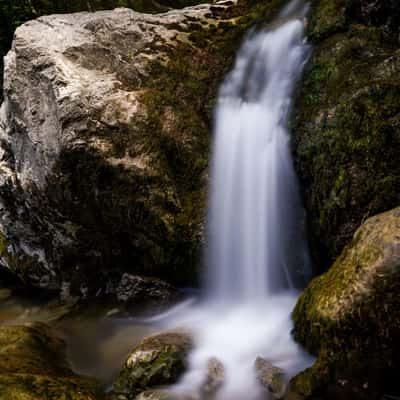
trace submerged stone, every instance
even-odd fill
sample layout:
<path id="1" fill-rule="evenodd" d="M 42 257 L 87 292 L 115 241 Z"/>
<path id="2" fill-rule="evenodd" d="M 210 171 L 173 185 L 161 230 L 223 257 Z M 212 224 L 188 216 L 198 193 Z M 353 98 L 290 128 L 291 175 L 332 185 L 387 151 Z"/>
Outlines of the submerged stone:
<path id="1" fill-rule="evenodd" d="M 310 398 L 318 393 L 327 395 L 331 392 L 338 393 L 338 398 L 379 399 L 386 391 L 390 392 L 393 385 L 398 388 L 396 375 L 400 366 L 400 279 L 400 207 L 390 211 L 370 218 L 358 229 L 350 243 L 327 273 L 314 279 L 301 296 L 293 313 L 295 338 L 319 357 L 313 367 L 295 377 L 291 384 L 291 391 L 305 398 Z"/>
<path id="2" fill-rule="evenodd" d="M 206 379 L 204 383 L 201 388 L 201 391 L 205 397 L 211 397 L 216 394 L 223 384 L 226 377 L 225 369 L 221 361 L 214 357 L 208 361 L 207 366 L 207 374 Z"/>
<path id="3" fill-rule="evenodd" d="M 270 362 L 262 357 L 258 357 L 255 362 L 255 366 L 257 377 L 260 383 L 272 394 L 274 398 L 278 399 L 282 399 L 285 394 L 287 389 L 287 385 L 284 371 L 280 368 L 275 366 Z"/>

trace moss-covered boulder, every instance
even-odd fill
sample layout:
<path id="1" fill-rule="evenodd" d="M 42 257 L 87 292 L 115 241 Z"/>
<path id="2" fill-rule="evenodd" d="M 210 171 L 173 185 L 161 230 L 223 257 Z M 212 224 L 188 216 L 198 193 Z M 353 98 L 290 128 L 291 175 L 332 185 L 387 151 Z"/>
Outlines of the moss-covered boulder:
<path id="1" fill-rule="evenodd" d="M 397 377 L 400 361 L 400 207 L 368 219 L 355 234 L 353 239 L 327 273 L 313 280 L 301 296 L 293 313 L 295 338 L 318 356 L 315 365 L 295 378 L 292 384 L 292 390 L 304 398 L 317 398 L 360 399 L 376 400 L 384 393 L 391 393 L 393 383 L 399 390 Z M 332 397 L 332 393 L 336 393 L 336 397 Z"/>
<path id="2" fill-rule="evenodd" d="M 35 323 L 22 326 L 0 326 L 0 400 L 91 400 L 100 399 L 98 384 L 94 380 L 76 375 L 71 370 L 65 359 L 65 344 L 44 324 Z"/>
<path id="3" fill-rule="evenodd" d="M 156 386 L 174 384 L 185 370 L 186 366 L 188 353 L 192 347 L 193 343 L 191 335 L 185 332 L 177 331 L 171 331 L 151 336 L 144 339 L 136 346 L 128 357 L 120 373 L 114 382 L 114 392 L 118 395 L 124 395 L 131 400 L 139 393 Z"/>
<path id="4" fill-rule="evenodd" d="M 299 91 L 293 122 L 293 144 L 297 168 L 304 190 L 305 203 L 308 213 L 312 249 L 319 271 L 325 270 L 340 253 L 363 221 L 370 216 L 386 211 L 400 204 L 400 165 L 397 160 L 400 149 L 400 43 L 399 39 L 400 11 L 397 1 L 372 0 L 314 0 L 312 6 L 308 27 L 308 36 L 315 48 L 302 87 Z"/>
<path id="5" fill-rule="evenodd" d="M 245 32 L 254 23 L 267 21 L 278 11 L 284 0 L 270 0 L 265 2 L 245 1 L 201 5 L 156 15 L 142 14 L 126 9 L 42 17 L 24 24 L 16 30 L 13 47 L 5 60 L 5 98 L 0 115 L 0 199 L 2 206 L 0 256 L 2 264 L 22 278 L 24 282 L 44 288 L 68 291 L 73 294 L 98 295 L 114 291 L 123 273 L 154 276 L 179 284 L 195 281 L 202 239 L 212 110 L 217 89 Z"/>

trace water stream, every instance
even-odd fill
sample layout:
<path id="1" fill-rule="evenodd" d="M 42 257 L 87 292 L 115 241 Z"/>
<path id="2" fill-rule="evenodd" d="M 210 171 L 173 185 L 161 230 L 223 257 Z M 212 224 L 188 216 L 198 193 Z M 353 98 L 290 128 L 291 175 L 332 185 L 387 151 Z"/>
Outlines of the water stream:
<path id="1" fill-rule="evenodd" d="M 302 287 L 310 276 L 310 265 L 304 225 L 304 214 L 292 161 L 288 131 L 288 122 L 294 89 L 311 50 L 304 39 L 304 28 L 307 6 L 298 0 L 290 2 L 270 28 L 249 35 L 239 52 L 233 69 L 221 87 L 216 111 L 208 221 L 206 294 L 206 298 L 202 303 L 176 315 L 172 324 L 179 324 L 191 328 L 196 336 L 197 346 L 191 355 L 189 371 L 175 388 L 177 392 L 191 393 L 201 390 L 207 371 L 207 363 L 213 356 L 221 361 L 225 370 L 225 383 L 216 398 L 226 400 L 258 399 L 262 392 L 256 381 L 254 362 L 257 356 L 262 356 L 285 370 L 289 377 L 308 365 L 310 358 L 292 341 L 290 314 L 298 294 L 296 289 Z"/>
<path id="2" fill-rule="evenodd" d="M 183 327 L 190 329 L 194 335 L 196 346 L 189 359 L 189 370 L 173 389 L 177 392 L 192 395 L 200 392 L 206 376 L 208 360 L 214 357 L 221 361 L 225 370 L 224 386 L 217 393 L 217 400 L 258 400 L 267 396 L 256 380 L 254 364 L 256 358 L 260 355 L 285 370 L 288 378 L 309 365 L 312 360 L 292 339 L 290 314 L 299 292 L 311 274 L 304 225 L 304 215 L 291 156 L 288 123 L 294 89 L 311 50 L 304 39 L 304 19 L 308 8 L 299 0 L 293 0 L 269 28 L 248 36 L 239 52 L 234 66 L 221 88 L 215 115 L 214 143 L 205 256 L 207 270 L 204 295 L 200 301 L 188 300 L 165 313 L 152 319 L 134 321 L 129 318 L 106 318 L 113 313 L 109 305 L 95 316 L 90 308 L 87 313 L 63 318 L 54 324 L 68 344 L 68 356 L 75 370 L 101 379 L 108 386 L 128 353 L 143 336 L 160 329 Z M 34 320 L 50 322 L 68 312 L 49 302 L 33 304 L 18 297 L 0 301 L 0 324 L 16 324 Z"/>

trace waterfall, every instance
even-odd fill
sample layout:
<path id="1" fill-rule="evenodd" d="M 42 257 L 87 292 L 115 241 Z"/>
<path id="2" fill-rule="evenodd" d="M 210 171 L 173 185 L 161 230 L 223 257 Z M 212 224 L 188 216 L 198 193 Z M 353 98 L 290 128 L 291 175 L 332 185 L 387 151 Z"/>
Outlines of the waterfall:
<path id="1" fill-rule="evenodd" d="M 292 340 L 290 314 L 297 297 L 296 289 L 304 285 L 310 274 L 310 265 L 305 235 L 304 214 L 291 155 L 288 122 L 294 90 L 310 51 L 304 37 L 305 15 L 308 9 L 301 1 L 295 0 L 290 3 L 269 28 L 248 36 L 238 54 L 233 70 L 227 77 L 220 90 L 215 117 L 214 143 L 208 219 L 206 258 L 207 269 L 206 286 L 206 300 L 180 314 L 175 322 L 188 327 L 195 333 L 197 346 L 190 356 L 190 370 L 174 390 L 186 393 L 200 391 L 206 375 L 208 359 L 217 357 L 225 367 L 225 383 L 219 391 L 216 398 L 227 400 L 251 400 L 265 397 L 255 379 L 254 362 L 257 356 L 262 356 L 284 369 L 289 377 L 306 366 L 311 360 Z"/>
<path id="2" fill-rule="evenodd" d="M 212 296 L 225 300 L 250 301 L 263 298 L 282 289 L 300 286 L 304 283 L 304 274 L 308 274 L 309 263 L 304 231 L 303 210 L 299 196 L 296 178 L 293 170 L 287 124 L 293 90 L 310 50 L 303 37 L 303 20 L 291 19 L 273 29 L 255 34 L 247 39 L 239 53 L 233 70 L 221 88 L 216 114 L 215 139 L 212 167 L 212 177 L 208 228 L 207 284 Z"/>

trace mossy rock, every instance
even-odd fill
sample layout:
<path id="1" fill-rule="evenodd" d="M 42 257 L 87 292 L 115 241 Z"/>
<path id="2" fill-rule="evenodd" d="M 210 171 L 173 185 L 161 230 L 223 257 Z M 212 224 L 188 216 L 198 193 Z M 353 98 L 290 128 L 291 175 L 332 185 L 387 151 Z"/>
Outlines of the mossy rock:
<path id="1" fill-rule="evenodd" d="M 35 323 L 22 326 L 0 326 L 0 400 L 91 400 L 100 399 L 99 384 L 93 379 L 76 375 L 71 370 L 65 358 L 65 343 L 55 335 L 48 326 L 40 323 Z"/>
<path id="2" fill-rule="evenodd" d="M 314 51 L 305 74 L 304 82 L 298 93 L 292 124 L 293 144 L 296 167 L 302 183 L 308 216 L 311 245 L 318 272 L 324 272 L 349 242 L 355 231 L 366 218 L 397 206 L 400 202 L 400 166 L 396 159 L 400 149 L 400 44 L 398 38 L 399 25 L 393 22 L 398 18 L 399 11 L 391 1 L 364 1 L 342 0 L 338 1 L 321 0 L 313 2 L 307 30 L 308 37 L 314 46 Z"/>
<path id="3" fill-rule="evenodd" d="M 297 340 L 318 356 L 317 362 L 308 370 L 296 377 L 292 383 L 292 389 L 307 398 L 324 394 L 330 388 L 337 391 L 342 390 L 343 398 L 347 398 L 345 392 L 354 398 L 367 399 L 379 398 L 393 383 L 393 375 L 400 365 L 400 299 L 398 295 L 400 288 L 400 207 L 368 219 L 355 234 L 353 239 L 327 273 L 313 280 L 300 297 L 293 313 L 294 335 Z"/>
<path id="4" fill-rule="evenodd" d="M 185 332 L 177 331 L 170 331 L 150 336 L 144 339 L 136 346 L 128 357 L 120 373 L 114 382 L 113 388 L 115 393 L 125 395 L 130 399 L 135 397 L 139 393 L 153 387 L 172 384 L 176 382 L 186 368 L 188 353 L 192 347 L 193 343 L 191 335 Z"/>

